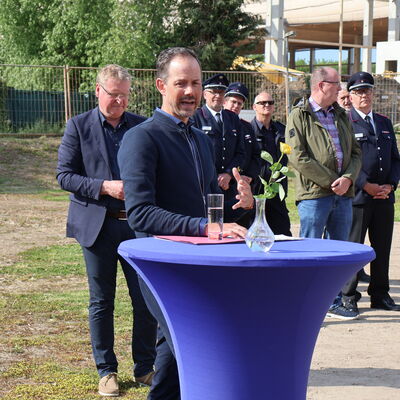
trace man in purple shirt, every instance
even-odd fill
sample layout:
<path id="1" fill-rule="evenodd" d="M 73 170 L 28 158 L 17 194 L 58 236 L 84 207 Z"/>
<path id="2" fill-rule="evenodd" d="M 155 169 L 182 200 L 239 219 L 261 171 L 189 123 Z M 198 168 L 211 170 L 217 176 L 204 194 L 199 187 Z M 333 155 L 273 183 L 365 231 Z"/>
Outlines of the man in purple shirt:
<path id="1" fill-rule="evenodd" d="M 286 142 L 293 148 L 288 161 L 296 171 L 296 202 L 300 218 L 300 237 L 324 238 L 339 240 L 348 240 L 351 226 L 352 214 L 352 199 L 354 195 L 354 183 L 358 175 L 361 165 L 361 151 L 355 139 L 345 110 L 338 105 L 336 101 L 340 86 L 339 76 L 336 69 L 325 67 L 313 71 L 311 78 L 311 96 L 307 99 L 303 99 L 295 106 L 290 114 L 286 128 L 285 135 Z M 339 295 L 328 311 L 327 316 L 346 320 L 357 319 L 358 313 L 343 306 Z"/>

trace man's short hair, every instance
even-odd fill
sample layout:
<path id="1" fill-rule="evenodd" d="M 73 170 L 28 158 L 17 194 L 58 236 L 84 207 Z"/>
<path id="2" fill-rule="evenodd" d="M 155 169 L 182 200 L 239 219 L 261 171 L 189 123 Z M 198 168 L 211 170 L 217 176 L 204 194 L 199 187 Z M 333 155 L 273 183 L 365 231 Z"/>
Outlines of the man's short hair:
<path id="1" fill-rule="evenodd" d="M 312 73 L 310 83 L 311 89 L 313 89 L 317 87 L 319 83 L 325 80 L 329 77 L 329 75 L 330 71 L 334 68 L 328 67 L 322 67 L 315 69 Z"/>
<path id="2" fill-rule="evenodd" d="M 263 89 L 263 90 L 258 91 L 254 99 L 253 104 L 256 104 L 257 101 L 259 96 L 262 94 L 265 94 L 263 93 L 270 95 L 272 98 L 271 92 L 270 94 L 267 90 Z"/>
<path id="3" fill-rule="evenodd" d="M 168 77 L 168 72 L 169 66 L 171 62 L 174 58 L 178 56 L 185 57 L 193 57 L 198 63 L 201 70 L 201 65 L 197 55 L 194 51 L 188 48 L 182 47 L 172 47 L 164 50 L 158 55 L 156 63 L 156 77 L 161 79 L 165 81 Z"/>
<path id="4" fill-rule="evenodd" d="M 96 83 L 103 85 L 104 85 L 107 80 L 111 78 L 112 79 L 114 79 L 122 81 L 127 81 L 131 82 L 132 78 L 127 69 L 124 68 L 116 64 L 109 64 L 100 69 L 97 76 Z"/>

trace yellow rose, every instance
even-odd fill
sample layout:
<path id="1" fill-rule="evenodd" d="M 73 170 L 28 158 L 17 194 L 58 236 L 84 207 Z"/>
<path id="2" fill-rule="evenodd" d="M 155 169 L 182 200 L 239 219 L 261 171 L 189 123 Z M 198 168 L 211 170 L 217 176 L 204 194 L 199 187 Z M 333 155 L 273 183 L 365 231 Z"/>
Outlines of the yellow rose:
<path id="1" fill-rule="evenodd" d="M 282 154 L 290 154 L 292 149 L 290 145 L 285 143 L 282 143 L 281 141 L 280 146 L 280 150 Z"/>

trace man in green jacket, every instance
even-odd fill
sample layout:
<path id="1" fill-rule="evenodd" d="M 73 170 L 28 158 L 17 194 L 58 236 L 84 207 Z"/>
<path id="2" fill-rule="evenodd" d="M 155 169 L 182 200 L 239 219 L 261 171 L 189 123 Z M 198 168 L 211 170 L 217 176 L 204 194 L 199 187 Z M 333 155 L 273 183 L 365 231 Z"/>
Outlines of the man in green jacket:
<path id="1" fill-rule="evenodd" d="M 353 134 L 351 126 L 345 111 L 335 102 L 341 85 L 337 71 L 332 68 L 324 67 L 313 71 L 311 78 L 311 96 L 307 99 L 302 99 L 293 109 L 290 113 L 285 133 L 286 142 L 293 148 L 288 161 L 296 171 L 296 202 L 300 219 L 300 236 L 312 238 L 325 238 L 337 240 L 348 240 L 352 218 L 352 197 L 354 197 L 354 183 L 361 167 L 361 151 Z M 358 318 L 358 313 L 343 306 L 339 295 L 328 311 L 327 316 L 348 320 Z"/>

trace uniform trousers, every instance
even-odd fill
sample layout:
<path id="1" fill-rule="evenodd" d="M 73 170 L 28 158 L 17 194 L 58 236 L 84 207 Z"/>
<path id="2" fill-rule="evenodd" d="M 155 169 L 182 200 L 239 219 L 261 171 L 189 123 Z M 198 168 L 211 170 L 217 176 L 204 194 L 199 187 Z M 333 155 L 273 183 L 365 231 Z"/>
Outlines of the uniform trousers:
<path id="1" fill-rule="evenodd" d="M 371 280 L 368 289 L 368 293 L 373 299 L 378 300 L 383 298 L 389 293 L 389 264 L 394 222 L 394 204 L 383 200 L 371 200 L 363 205 L 357 205 L 353 206 L 353 214 L 352 225 L 349 240 L 358 243 L 364 243 L 367 230 L 371 246 L 375 250 L 376 258 L 370 263 L 370 272 Z M 358 282 L 356 273 L 345 285 L 342 290 L 343 299 L 350 298 L 354 299 L 356 295 L 356 290 Z"/>
<path id="2" fill-rule="evenodd" d="M 117 268 L 117 262 L 120 261 L 126 280 L 134 313 L 132 333 L 132 355 L 134 362 L 134 376 L 141 377 L 152 371 L 155 359 L 155 349 L 157 329 L 157 323 L 147 307 L 140 289 L 136 272 L 117 252 L 118 246 L 122 241 L 135 238 L 134 232 L 130 229 L 127 221 L 120 220 L 110 217 L 106 217 L 100 233 L 92 247 L 82 247 L 85 260 L 90 295 L 89 304 L 89 321 L 92 350 L 99 376 L 102 377 L 117 371 L 118 364 L 116 355 L 114 351 L 114 305 L 116 288 Z"/>
<path id="3" fill-rule="evenodd" d="M 265 205 L 265 209 L 266 219 L 269 226 L 275 235 L 282 234 L 288 236 L 292 236 L 290 228 L 291 227 L 290 223 L 289 212 L 286 206 L 285 200 L 281 201 L 277 195 L 274 199 L 267 199 Z M 249 228 L 253 222 L 255 217 L 255 209 L 252 209 L 243 213 L 235 222 L 247 228 Z"/>

